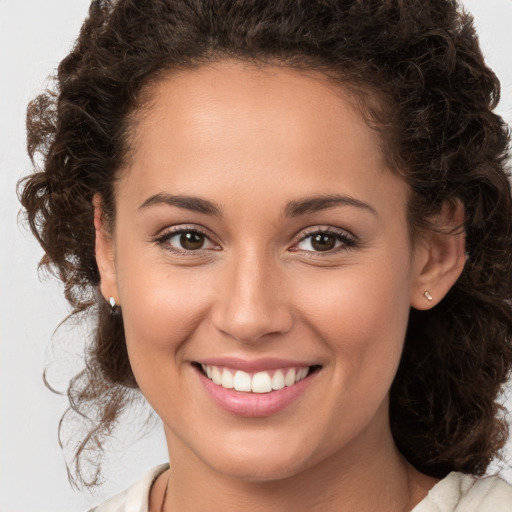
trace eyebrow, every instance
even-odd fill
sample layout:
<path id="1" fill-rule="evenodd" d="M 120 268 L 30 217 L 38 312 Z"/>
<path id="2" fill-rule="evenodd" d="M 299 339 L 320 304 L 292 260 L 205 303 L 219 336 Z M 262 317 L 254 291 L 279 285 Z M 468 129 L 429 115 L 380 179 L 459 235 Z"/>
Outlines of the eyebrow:
<path id="1" fill-rule="evenodd" d="M 376 216 L 379 216 L 374 208 L 368 204 L 358 199 L 345 195 L 333 194 L 331 195 L 325 195 L 315 196 L 289 202 L 284 209 L 284 215 L 287 217 L 296 217 L 340 206 L 350 206 L 364 209 Z M 158 193 L 145 200 L 138 209 L 144 209 L 153 206 L 163 204 L 173 206 L 208 215 L 222 217 L 222 212 L 221 208 L 211 201 L 199 197 L 180 195 L 173 195 L 165 193 Z"/>
<path id="2" fill-rule="evenodd" d="M 143 202 L 139 208 L 140 209 L 144 209 L 156 205 L 165 204 L 170 206 L 174 206 L 196 212 L 208 215 L 222 217 L 221 208 L 212 202 L 198 197 L 179 195 L 172 195 L 165 193 L 159 193 L 150 197 Z"/>
<path id="3" fill-rule="evenodd" d="M 323 195 L 306 198 L 289 202 L 284 211 L 286 217 L 298 217 L 303 215 L 312 213 L 341 206 L 350 206 L 364 209 L 370 212 L 374 215 L 378 217 L 377 211 L 370 205 L 358 199 L 345 195 L 334 194 L 330 195 Z"/>

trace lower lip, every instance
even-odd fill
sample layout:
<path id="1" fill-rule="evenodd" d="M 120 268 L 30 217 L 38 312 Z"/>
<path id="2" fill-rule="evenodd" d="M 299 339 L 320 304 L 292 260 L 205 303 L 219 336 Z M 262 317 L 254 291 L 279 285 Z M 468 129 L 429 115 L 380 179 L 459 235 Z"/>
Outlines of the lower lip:
<path id="1" fill-rule="evenodd" d="M 233 389 L 227 389 L 214 383 L 204 375 L 198 368 L 196 371 L 206 391 L 216 404 L 226 411 L 239 416 L 246 417 L 263 417 L 272 415 L 284 409 L 300 398 L 311 383 L 315 376 L 316 372 L 307 376 L 306 378 L 291 386 L 267 393 L 258 393 L 240 392 Z"/>

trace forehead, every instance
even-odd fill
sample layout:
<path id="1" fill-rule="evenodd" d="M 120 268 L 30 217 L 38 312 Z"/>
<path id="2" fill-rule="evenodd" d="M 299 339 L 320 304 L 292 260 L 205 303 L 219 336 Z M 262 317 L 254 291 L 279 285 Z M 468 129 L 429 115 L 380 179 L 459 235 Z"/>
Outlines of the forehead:
<path id="1" fill-rule="evenodd" d="M 269 187 L 277 183 L 283 201 L 306 195 L 332 193 L 332 186 L 344 189 L 335 191 L 352 195 L 365 194 L 376 186 L 379 179 L 389 182 L 393 174 L 387 168 L 377 132 L 369 127 L 360 112 L 353 96 L 318 73 L 304 73 L 286 67 L 268 66 L 258 67 L 250 64 L 228 61 L 175 73 L 163 79 L 153 86 L 148 108 L 138 120 L 133 137 L 133 157 L 125 175 L 133 182 L 133 191 L 141 204 L 148 195 L 164 191 L 183 194 L 206 195 L 230 192 L 237 195 L 245 184 L 244 194 L 260 195 L 260 199 L 272 195 Z"/>
<path id="2" fill-rule="evenodd" d="M 150 88 L 149 108 L 144 111 L 145 131 L 150 124 L 173 126 L 175 130 L 172 134 L 184 142 L 188 135 L 207 131 L 215 122 L 224 124 L 224 130 L 231 125 L 241 139 L 250 129 L 256 135 L 264 124 L 276 134 L 284 133 L 290 141 L 294 137 L 300 142 L 322 138 L 327 141 L 338 135 L 339 121 L 352 122 L 352 137 L 371 144 L 380 142 L 377 132 L 368 128 L 361 114 L 356 97 L 346 88 L 336 84 L 321 73 L 314 71 L 299 71 L 285 66 L 269 65 L 257 66 L 253 64 L 228 60 L 197 68 L 178 71 L 159 81 Z M 244 130 L 239 132 L 236 120 L 243 120 Z"/>

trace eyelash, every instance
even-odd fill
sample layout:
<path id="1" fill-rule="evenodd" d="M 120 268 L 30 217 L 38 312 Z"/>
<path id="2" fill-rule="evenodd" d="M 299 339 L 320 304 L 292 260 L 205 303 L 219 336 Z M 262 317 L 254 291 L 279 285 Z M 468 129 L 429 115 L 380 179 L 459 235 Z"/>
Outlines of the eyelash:
<path id="1" fill-rule="evenodd" d="M 211 235 L 195 226 L 193 227 L 182 226 L 180 227 L 172 228 L 155 238 L 153 241 L 160 245 L 168 251 L 174 254 L 182 256 L 197 256 L 213 249 L 202 249 L 194 250 L 178 249 L 172 246 L 168 241 L 174 237 L 187 233 L 200 235 L 218 247 L 218 244 L 212 240 L 212 236 Z"/>
<path id="2" fill-rule="evenodd" d="M 351 235 L 345 231 L 340 230 L 336 230 L 331 227 L 315 227 L 313 228 L 309 228 L 301 232 L 299 236 L 297 236 L 293 246 L 288 250 L 291 252 L 301 252 L 308 257 L 314 258 L 321 257 L 327 257 L 351 250 L 357 247 L 357 240 Z M 333 236 L 337 240 L 335 241 L 341 242 L 341 245 L 333 249 L 325 251 L 309 251 L 298 249 L 294 249 L 295 246 L 308 239 L 312 239 L 316 235 Z"/>
<path id="3" fill-rule="evenodd" d="M 292 247 L 287 250 L 291 252 L 301 252 L 308 257 L 314 258 L 319 257 L 326 257 L 355 248 L 357 244 L 356 238 L 346 232 L 334 230 L 333 228 L 323 228 L 316 227 L 307 229 L 295 237 L 295 241 Z M 195 226 L 191 227 L 180 227 L 172 228 L 155 238 L 154 242 L 160 245 L 170 252 L 177 255 L 184 256 L 198 256 L 213 249 L 202 249 L 195 250 L 177 249 L 168 242 L 172 238 L 187 233 L 200 235 L 209 241 L 217 247 L 220 245 L 213 241 L 211 235 Z M 311 251 L 294 248 L 300 243 L 316 235 L 333 236 L 337 242 L 341 242 L 341 245 L 330 250 L 322 251 Z"/>

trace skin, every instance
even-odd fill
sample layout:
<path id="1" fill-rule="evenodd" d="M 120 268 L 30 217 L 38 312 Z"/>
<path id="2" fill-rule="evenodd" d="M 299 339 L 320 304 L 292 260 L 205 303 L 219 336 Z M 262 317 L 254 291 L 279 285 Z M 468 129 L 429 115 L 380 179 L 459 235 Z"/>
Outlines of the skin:
<path id="1" fill-rule="evenodd" d="M 144 395 L 163 421 L 173 469 L 159 477 L 151 492 L 150 511 L 160 510 L 165 487 L 169 481 L 166 510 L 320 510 L 325 511 L 410 510 L 436 482 L 408 466 L 393 443 L 388 420 L 388 393 L 399 363 L 410 307 L 432 308 L 454 284 L 464 265 L 464 238 L 427 232 L 412 245 L 406 214 L 409 186 L 387 167 L 377 134 L 367 126 L 348 95 L 317 76 L 275 66 L 259 67 L 228 61 L 171 75 L 154 86 L 152 106 L 137 118 L 131 161 L 116 184 L 116 224 L 112 233 L 102 224 L 101 197 L 95 197 L 98 261 L 104 298 L 114 297 L 122 309 L 132 370 Z M 243 418 L 220 409 L 205 392 L 191 363 L 206 357 L 234 356 L 250 360 L 261 357 L 291 358 L 322 366 L 298 401 L 278 413 L 262 418 Z M 140 207 L 157 194 L 199 197 L 217 205 L 220 216 L 162 202 Z M 336 194 L 356 200 L 292 216 L 285 213 L 291 202 Z M 168 232 L 176 228 L 201 231 L 206 234 L 201 250 L 187 250 L 180 246 L 180 237 Z M 443 209 L 435 221 L 441 229 L 456 226 L 464 219 L 461 206 Z M 337 241 L 333 250 L 319 251 L 311 243 L 311 232 L 334 231 L 328 241 Z M 425 289 L 435 298 L 432 302 L 424 298 Z"/>

